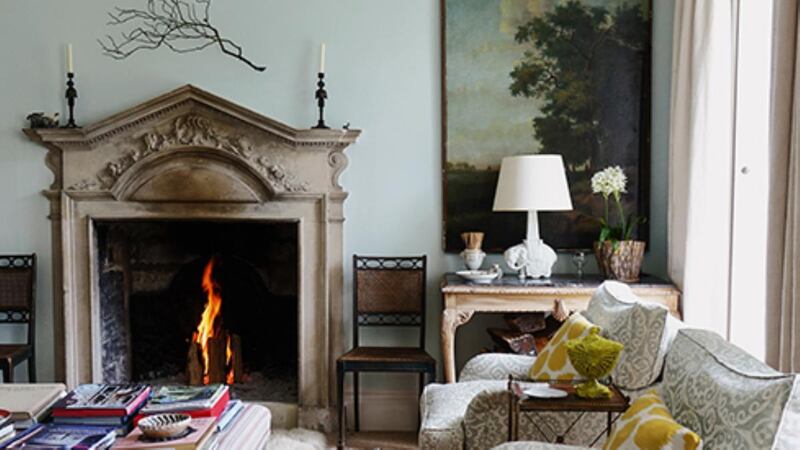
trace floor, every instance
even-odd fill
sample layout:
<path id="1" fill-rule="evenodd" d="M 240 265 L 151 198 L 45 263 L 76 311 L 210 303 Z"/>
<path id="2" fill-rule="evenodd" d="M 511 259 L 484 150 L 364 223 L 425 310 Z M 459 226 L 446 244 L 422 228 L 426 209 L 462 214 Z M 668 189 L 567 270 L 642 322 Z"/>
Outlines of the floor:
<path id="1" fill-rule="evenodd" d="M 397 432 L 375 431 L 364 431 L 360 432 L 349 432 L 346 439 L 347 449 L 369 450 L 376 449 L 386 450 L 391 449 L 403 450 L 408 449 L 417 449 L 417 432 Z M 328 435 L 330 448 L 335 448 L 338 435 Z"/>
<path id="2" fill-rule="evenodd" d="M 417 432 L 365 431 L 361 432 L 349 432 L 346 439 L 347 449 L 358 450 L 367 450 L 378 449 L 385 450 L 396 450 L 417 449 Z M 297 409 L 296 405 L 281 403 L 264 402 L 263 404 L 269 408 L 272 414 L 273 429 L 290 429 L 297 425 Z M 328 448 L 335 449 L 339 435 L 332 433 L 327 436 Z"/>

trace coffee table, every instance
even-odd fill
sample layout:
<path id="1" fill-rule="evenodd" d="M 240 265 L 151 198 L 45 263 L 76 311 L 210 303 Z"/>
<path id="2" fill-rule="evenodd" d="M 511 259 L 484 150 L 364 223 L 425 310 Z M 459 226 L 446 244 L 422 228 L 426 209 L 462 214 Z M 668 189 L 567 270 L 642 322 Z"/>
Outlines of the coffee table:
<path id="1" fill-rule="evenodd" d="M 550 382 L 551 387 L 568 392 L 566 397 L 553 399 L 528 397 L 522 393 L 525 380 L 515 380 L 509 376 L 508 386 L 509 396 L 509 441 L 518 441 L 519 422 L 521 413 L 534 413 L 525 415 L 543 436 L 548 436 L 541 427 L 549 428 L 550 435 L 555 435 L 554 443 L 563 443 L 565 437 L 586 413 L 607 413 L 607 428 L 590 445 L 595 444 L 603 434 L 610 434 L 612 425 L 622 413 L 629 408 L 629 398 L 613 385 L 608 385 L 612 393 L 611 399 L 586 399 L 579 397 L 575 394 L 575 387 L 580 382 L 560 381 Z M 535 421 L 530 417 L 542 412 L 576 412 L 580 413 L 570 425 L 560 434 L 555 431 L 544 421 Z"/>

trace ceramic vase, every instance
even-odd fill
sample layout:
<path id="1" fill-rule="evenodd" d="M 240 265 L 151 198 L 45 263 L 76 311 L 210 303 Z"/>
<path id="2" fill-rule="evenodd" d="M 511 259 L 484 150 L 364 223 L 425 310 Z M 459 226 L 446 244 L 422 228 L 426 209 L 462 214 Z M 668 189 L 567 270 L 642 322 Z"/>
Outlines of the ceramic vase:
<path id="1" fill-rule="evenodd" d="M 594 249 L 597 262 L 605 278 L 617 280 L 624 282 L 635 282 L 639 280 L 646 243 L 643 241 L 628 240 L 615 242 L 607 241 L 594 243 Z"/>
<path id="2" fill-rule="evenodd" d="M 481 249 L 465 249 L 460 255 L 464 261 L 466 267 L 471 270 L 478 270 L 481 266 L 486 255 Z"/>

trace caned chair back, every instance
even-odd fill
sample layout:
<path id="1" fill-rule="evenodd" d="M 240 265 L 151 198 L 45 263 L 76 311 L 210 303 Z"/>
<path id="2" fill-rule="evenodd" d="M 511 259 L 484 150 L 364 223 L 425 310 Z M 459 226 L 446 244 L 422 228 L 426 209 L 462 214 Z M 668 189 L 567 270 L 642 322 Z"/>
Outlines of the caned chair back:
<path id="1" fill-rule="evenodd" d="M 426 256 L 404 257 L 376 257 L 353 255 L 354 291 L 354 345 L 359 345 L 359 326 L 411 326 L 420 328 L 420 347 L 424 347 L 425 311 Z"/>
<path id="2" fill-rule="evenodd" d="M 35 286 L 36 254 L 26 255 L 0 255 L 0 323 L 28 323 L 28 344 L 33 343 L 33 330 L 35 302 Z"/>

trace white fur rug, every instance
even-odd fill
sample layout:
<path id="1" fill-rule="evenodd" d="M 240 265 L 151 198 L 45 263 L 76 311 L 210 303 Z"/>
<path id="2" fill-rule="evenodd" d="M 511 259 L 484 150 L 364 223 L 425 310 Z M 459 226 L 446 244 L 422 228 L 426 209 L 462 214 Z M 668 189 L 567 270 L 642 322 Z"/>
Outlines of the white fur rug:
<path id="1" fill-rule="evenodd" d="M 321 433 L 306 429 L 296 428 L 291 430 L 279 429 L 273 429 L 267 444 L 264 450 L 323 450 L 327 448 L 326 439 L 325 435 Z"/>

